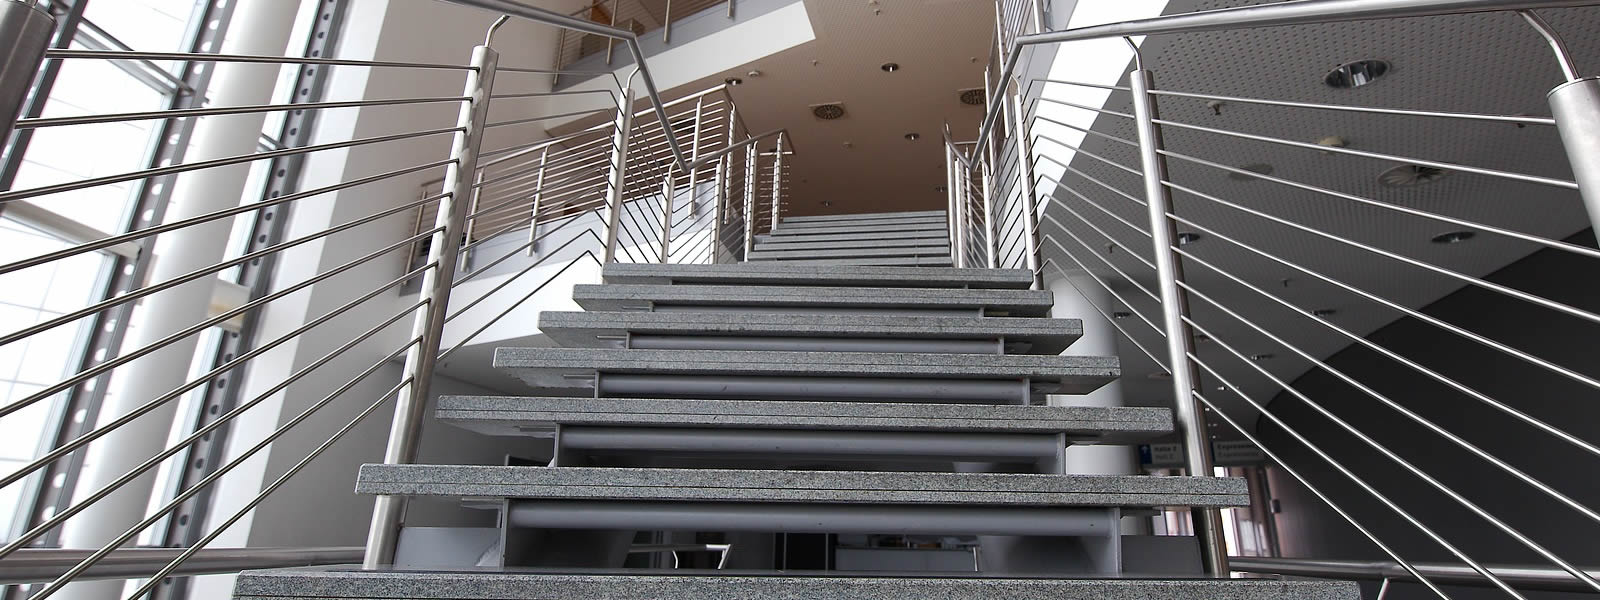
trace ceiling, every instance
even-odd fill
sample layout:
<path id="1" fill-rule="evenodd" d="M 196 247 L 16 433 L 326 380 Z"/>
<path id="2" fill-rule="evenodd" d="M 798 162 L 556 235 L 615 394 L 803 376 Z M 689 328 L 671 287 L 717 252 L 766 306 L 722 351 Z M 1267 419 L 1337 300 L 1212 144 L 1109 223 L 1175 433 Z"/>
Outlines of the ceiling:
<path id="1" fill-rule="evenodd" d="M 1514 14 L 1502 13 L 1152 37 L 1142 47 L 1159 89 L 1333 104 L 1507 114 L 1549 115 L 1544 94 L 1563 80 L 1545 43 Z M 1460 172 L 1415 188 L 1380 185 L 1378 174 L 1402 163 L 1331 154 L 1164 126 L 1167 149 L 1233 166 L 1271 165 L 1271 175 L 1372 199 L 1385 205 L 1421 209 L 1561 240 L 1589 226 L 1575 191 Z M 1572 175 L 1553 127 L 1398 116 L 1383 116 L 1229 103 L 1215 109 L 1198 99 L 1163 97 L 1159 101 L 1161 116 L 1172 121 L 1312 143 L 1330 135 L 1344 138 L 1352 149 L 1416 157 L 1564 179 Z M 1170 159 L 1172 182 L 1400 255 L 1472 276 L 1483 276 L 1533 252 L 1540 246 L 1483 232 L 1464 244 L 1432 244 L 1434 235 L 1466 228 L 1257 180 L 1232 178 L 1218 169 Z M 1261 219 L 1180 190 L 1174 200 L 1175 213 L 1229 237 L 1409 307 L 1421 307 L 1463 286 L 1462 281 Z M 1214 235 L 1184 249 L 1302 310 L 1335 310 L 1328 320 L 1362 337 L 1399 316 L 1398 312 L 1240 248 Z M 1191 301 L 1196 321 L 1216 339 L 1199 344 L 1200 358 L 1257 401 L 1270 401 L 1280 388 L 1222 346 L 1224 342 L 1245 356 L 1266 355 L 1253 362 L 1290 383 L 1313 364 L 1197 296 Z M 1190 259 L 1186 274 L 1195 288 L 1320 360 L 1348 346 L 1351 341 Z M 1118 283 L 1114 286 L 1141 313 L 1159 316 L 1155 304 L 1094 256 L 1104 257 L 1154 291 L 1150 269 L 1121 249 L 1108 251 L 1109 241 L 1060 205 L 1047 212 L 1094 248 L 1086 250 L 1052 223 L 1042 226 L 1097 274 Z M 1600 10 L 1541 10 L 1572 47 L 1581 68 L 1600 68 Z M 1131 346 L 1124 346 L 1124 388 L 1134 404 L 1169 405 L 1171 383 L 1149 377 L 1162 370 Z M 1322 83 L 1323 75 L 1344 62 L 1377 58 L 1393 64 L 1392 71 L 1372 84 L 1354 89 L 1334 89 Z M 1148 260 L 1149 240 L 1088 203 L 1061 192 L 1065 204 Z M 1065 184 L 1132 223 L 1146 222 L 1145 209 L 1080 177 L 1068 175 Z M 1070 160 L 1073 167 L 1138 198 L 1144 195 L 1136 177 L 1081 153 Z M 1091 137 L 1083 149 L 1136 169 L 1139 162 L 1131 147 Z M 1255 415 L 1214 377 L 1207 377 L 1208 398 L 1225 401 L 1242 421 L 1254 424 Z M 1124 139 L 1134 139 L 1131 121 L 1102 114 L 1092 129 Z M 1265 2 L 1173 0 L 1168 14 Z M 1162 349 L 1149 327 L 1131 318 L 1119 321 L 1155 352 Z M 1128 94 L 1115 93 L 1105 108 L 1131 113 Z M 1074 262 L 1048 243 L 1047 255 L 1070 267 Z"/>

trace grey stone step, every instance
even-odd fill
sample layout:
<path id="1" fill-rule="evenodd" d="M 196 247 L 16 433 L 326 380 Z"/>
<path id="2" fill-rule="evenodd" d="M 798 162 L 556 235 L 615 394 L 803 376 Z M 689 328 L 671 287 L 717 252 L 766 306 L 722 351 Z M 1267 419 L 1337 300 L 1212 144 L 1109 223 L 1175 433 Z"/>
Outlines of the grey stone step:
<path id="1" fill-rule="evenodd" d="M 949 267 L 953 266 L 953 262 L 949 256 L 922 256 L 918 257 L 847 258 L 802 259 L 779 261 L 766 261 L 785 265 L 830 266 L 904 266 Z"/>
<path id="2" fill-rule="evenodd" d="M 755 236 L 755 243 L 762 244 L 819 243 L 841 241 L 870 241 L 926 238 L 941 239 L 946 239 L 948 232 L 942 229 L 937 231 L 911 231 L 889 232 L 803 235 L 803 236 L 773 237 L 767 234 L 762 234 Z"/>
<path id="3" fill-rule="evenodd" d="M 815 249 L 752 250 L 747 256 L 747 260 L 777 260 L 843 258 L 890 257 L 923 256 L 931 257 L 935 256 L 948 258 L 950 250 L 948 245 L 935 245 L 931 246 L 896 246 L 873 248 L 852 248 L 825 250 Z"/>
<path id="4" fill-rule="evenodd" d="M 668 312 L 582 312 L 546 311 L 539 316 L 538 329 L 562 347 L 623 347 L 623 336 L 632 333 L 643 343 L 650 340 L 641 336 L 715 336 L 719 341 L 731 338 L 783 338 L 794 344 L 809 338 L 846 338 L 857 341 L 861 348 L 894 340 L 911 349 L 920 346 L 930 349 L 901 351 L 940 351 L 926 340 L 956 340 L 989 341 L 1003 336 L 1006 354 L 1059 354 L 1082 334 L 1082 322 L 1076 319 L 947 316 L 743 314 Z M 637 344 L 633 347 L 659 347 Z"/>
<path id="5" fill-rule="evenodd" d="M 697 306 L 824 308 L 969 311 L 974 317 L 980 308 L 992 316 L 1045 316 L 1053 305 L 1053 293 L 1043 290 L 828 287 L 711 285 L 581 284 L 573 287 L 573 299 L 586 310 L 601 311 L 636 310 L 654 306 L 658 309 L 668 306 Z"/>
<path id="6" fill-rule="evenodd" d="M 943 210 L 936 210 L 932 211 L 919 211 L 872 213 L 862 213 L 823 215 L 784 217 L 780 219 L 780 224 L 791 224 L 861 220 L 890 219 L 925 218 L 931 217 L 944 218 L 947 212 Z"/>
<path id="7" fill-rule="evenodd" d="M 924 223 L 883 223 L 852 225 L 824 226 L 789 227 L 780 226 L 768 235 L 775 237 L 801 236 L 819 234 L 837 234 L 915 231 L 938 232 L 946 231 L 946 226 L 943 221 L 932 221 Z"/>
<path id="8" fill-rule="evenodd" d="M 1083 600 L 1361 600 L 1360 588 L 1355 582 L 1254 579 L 1057 579 L 1038 577 L 941 577 L 920 573 L 897 574 L 867 573 L 854 576 L 838 572 L 765 574 L 733 571 L 640 571 L 555 572 L 548 570 L 501 572 L 491 570 L 443 571 L 363 570 L 353 566 L 250 571 L 238 575 L 234 591 L 236 600 L 338 599 L 343 600 L 385 600 L 404 598 L 423 600 L 503 600 L 511 598 L 538 600 Z"/>
<path id="9" fill-rule="evenodd" d="M 1248 487 L 1242 478 L 974 473 L 559 467 L 365 464 L 361 467 L 355 492 L 365 494 L 570 500 L 722 502 L 729 503 L 814 503 L 841 504 L 1074 507 L 1248 506 Z"/>
<path id="10" fill-rule="evenodd" d="M 810 238 L 786 239 L 780 242 L 757 242 L 753 248 L 758 252 L 793 250 L 831 250 L 857 248 L 877 248 L 915 246 L 947 246 L 947 238 L 942 235 L 934 237 L 917 237 L 882 239 L 868 239 L 845 241 L 805 241 Z"/>
<path id="11" fill-rule="evenodd" d="M 820 233 L 824 233 L 832 229 L 852 227 L 873 227 L 895 225 L 918 225 L 944 228 L 948 224 L 943 216 L 937 217 L 888 218 L 880 219 L 844 220 L 822 222 L 780 223 L 778 230 L 808 230 Z"/>
<path id="12" fill-rule="evenodd" d="M 956 287 L 1026 289 L 1032 284 L 1032 275 L 1023 269 L 865 267 L 798 266 L 790 264 L 751 264 L 747 263 L 707 265 L 614 263 L 605 266 L 602 272 L 603 282 L 618 284 L 709 284 L 754 285 L 901 287 L 942 288 Z"/>
<path id="13" fill-rule="evenodd" d="M 874 431 L 1003 433 L 1008 434 L 1065 434 L 1071 443 L 1130 444 L 1173 431 L 1173 419 L 1168 409 L 1131 407 L 991 406 L 951 404 L 759 401 L 684 399 L 534 397 L 500 396 L 445 396 L 438 399 L 437 419 L 484 434 L 506 436 L 550 434 L 557 425 L 607 427 L 668 427 Z"/>
<path id="14" fill-rule="evenodd" d="M 493 367 L 509 371 L 530 385 L 567 395 L 594 390 L 594 372 L 602 373 L 602 396 L 639 396 L 628 392 L 635 386 L 657 386 L 661 394 L 684 395 L 678 391 L 664 391 L 672 382 L 661 380 L 666 377 L 700 376 L 706 387 L 725 390 L 716 396 L 745 395 L 750 398 L 792 398 L 796 395 L 815 395 L 818 401 L 835 394 L 844 399 L 866 399 L 856 393 L 869 389 L 874 397 L 890 399 L 920 398 L 924 401 L 938 401 L 943 395 L 969 401 L 1006 398 L 1021 402 L 1020 379 L 1031 378 L 1034 394 L 1085 394 L 1119 377 L 1120 369 L 1117 357 L 846 352 L 776 352 L 772 351 L 603 349 L 583 348 L 496 348 Z M 683 386 L 702 387 L 693 380 L 682 379 Z"/>

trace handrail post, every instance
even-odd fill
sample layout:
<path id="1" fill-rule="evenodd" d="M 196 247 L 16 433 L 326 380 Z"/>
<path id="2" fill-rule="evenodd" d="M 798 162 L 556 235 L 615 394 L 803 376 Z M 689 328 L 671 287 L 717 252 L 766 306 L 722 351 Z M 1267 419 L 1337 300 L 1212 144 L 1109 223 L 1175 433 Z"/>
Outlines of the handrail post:
<path id="1" fill-rule="evenodd" d="M 981 169 L 979 183 L 980 187 L 979 191 L 982 195 L 982 207 L 985 212 L 985 220 L 988 230 L 988 247 L 987 268 L 996 268 L 1000 265 L 998 253 L 1001 247 L 999 237 L 1003 230 L 996 213 L 993 195 L 993 182 L 994 172 L 992 158 L 987 151 L 981 160 Z M 969 194 L 971 189 L 970 174 L 963 174 L 966 179 L 965 183 Z M 973 154 L 970 158 L 975 161 L 980 160 L 977 154 Z"/>
<path id="2" fill-rule="evenodd" d="M 759 175 L 758 167 L 759 153 L 758 147 L 760 143 L 758 139 L 746 146 L 746 166 L 744 212 L 744 260 L 749 261 L 749 254 L 753 251 L 754 229 L 756 225 L 755 210 L 756 183 Z"/>
<path id="3" fill-rule="evenodd" d="M 956 214 L 962 205 L 957 199 L 954 181 L 956 168 L 959 163 L 954 160 L 952 148 L 947 136 L 944 147 L 944 154 L 946 173 L 947 210 L 947 239 L 951 245 L 950 251 L 952 263 L 956 266 L 962 266 L 958 247 L 956 243 Z"/>
<path id="4" fill-rule="evenodd" d="M 661 245 L 659 258 L 660 264 L 666 264 L 669 260 L 671 241 L 671 231 L 672 215 L 674 208 L 674 172 L 677 165 L 669 164 L 661 186 L 661 190 L 663 197 L 663 211 L 661 227 Z"/>
<path id="5" fill-rule="evenodd" d="M 1026 266 L 1033 275 L 1032 289 L 1043 289 L 1042 274 L 1038 253 L 1041 247 L 1039 238 L 1038 201 L 1032 161 L 1032 152 L 1026 115 L 1021 101 L 1022 87 L 1019 81 L 1016 94 L 1007 93 L 1002 89 L 1001 93 L 1009 96 L 1016 142 L 1019 176 L 1021 180 L 1018 185 L 1022 194 L 1020 200 L 1024 203 L 1025 214 L 1023 218 Z"/>
<path id="6" fill-rule="evenodd" d="M 726 188 L 728 175 L 727 171 L 731 166 L 731 157 L 723 156 L 717 159 L 715 174 L 715 202 L 712 224 L 711 254 L 709 258 L 709 264 L 718 264 L 719 260 L 722 238 L 722 229 L 725 221 L 727 198 Z"/>
<path id="7" fill-rule="evenodd" d="M 1190 477 L 1213 477 L 1213 459 L 1204 414 L 1194 395 L 1198 384 L 1198 372 L 1190 356 L 1195 351 L 1191 328 L 1185 320 L 1189 314 L 1187 294 L 1178 285 L 1184 278 L 1182 263 L 1176 250 L 1177 224 L 1168 214 L 1172 211 L 1170 190 L 1166 187 L 1167 171 L 1164 158 L 1160 153 L 1162 145 L 1160 132 L 1153 120 L 1157 118 L 1154 97 L 1150 93 L 1153 83 L 1151 75 L 1141 64 L 1130 75 L 1144 186 L 1154 250 L 1174 396 L 1174 413 L 1185 451 L 1186 466 Z M 1191 515 L 1207 573 L 1217 577 L 1227 577 L 1227 553 L 1220 512 L 1215 508 L 1191 507 Z"/>
<path id="8" fill-rule="evenodd" d="M 477 45 L 472 52 L 471 63 L 475 70 L 468 72 L 464 93 L 470 100 L 462 106 L 458 119 L 460 130 L 455 134 L 446 179 L 451 194 L 440 200 L 435 225 L 438 229 L 431 238 L 428 262 L 434 265 L 423 273 L 421 296 L 427 302 L 416 310 L 412 334 L 415 342 L 408 348 L 384 460 L 385 464 L 414 463 L 432 377 L 437 359 L 468 206 L 494 82 L 498 55 L 492 48 Z M 370 569 L 392 564 L 406 506 L 406 496 L 382 495 L 376 497 L 363 566 Z"/>
<path id="9" fill-rule="evenodd" d="M 624 188 L 628 155 L 629 140 L 633 121 L 633 98 L 631 90 L 632 80 L 631 74 L 621 93 L 619 100 L 618 115 L 612 141 L 613 145 L 609 176 L 607 228 L 607 238 L 603 264 L 609 264 L 615 262 L 621 214 L 624 208 Z"/>
<path id="10" fill-rule="evenodd" d="M 1600 100 L 1600 77 L 1586 77 L 1566 82 L 1550 91 L 1547 98 L 1588 216 L 1595 231 L 1600 231 L 1600 163 Z"/>
<path id="11" fill-rule="evenodd" d="M 771 216 L 769 232 L 775 232 L 778 225 L 781 207 L 782 185 L 782 172 L 785 134 L 780 133 L 777 137 L 774 158 Z"/>
<path id="12" fill-rule="evenodd" d="M 0 39 L 14 40 L 5 44 L 9 53 L 0 57 L 0 147 L 9 141 L 16 121 L 20 115 L 29 93 L 35 76 L 40 70 L 55 27 L 55 19 L 45 10 L 30 2 L 0 2 Z"/>
<path id="13" fill-rule="evenodd" d="M 537 255 L 539 242 L 538 231 L 538 221 L 541 206 L 549 153 L 549 145 L 541 151 L 540 160 L 540 165 L 536 181 L 531 207 L 529 234 L 528 256 L 533 257 Z"/>

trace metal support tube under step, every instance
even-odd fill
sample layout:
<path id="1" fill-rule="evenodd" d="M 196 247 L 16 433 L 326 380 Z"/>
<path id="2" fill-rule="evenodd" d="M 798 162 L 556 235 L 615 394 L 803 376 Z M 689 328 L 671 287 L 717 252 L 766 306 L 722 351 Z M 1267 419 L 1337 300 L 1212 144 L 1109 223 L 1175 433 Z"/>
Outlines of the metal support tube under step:
<path id="1" fill-rule="evenodd" d="M 1116 509 L 1098 508 L 900 505 L 681 502 L 631 501 L 575 501 L 513 500 L 509 502 L 508 526 L 524 528 L 627 530 L 744 531 L 807 533 L 859 533 L 882 534 L 1073 536 L 1104 537 L 1118 535 Z"/>
<path id="2" fill-rule="evenodd" d="M 564 449 L 761 454 L 804 456 L 870 456 L 938 460 L 1028 462 L 1055 456 L 1063 444 L 1060 436 L 1053 434 L 1010 434 L 947 432 L 837 431 L 763 429 L 585 427 L 565 426 L 559 439 Z"/>

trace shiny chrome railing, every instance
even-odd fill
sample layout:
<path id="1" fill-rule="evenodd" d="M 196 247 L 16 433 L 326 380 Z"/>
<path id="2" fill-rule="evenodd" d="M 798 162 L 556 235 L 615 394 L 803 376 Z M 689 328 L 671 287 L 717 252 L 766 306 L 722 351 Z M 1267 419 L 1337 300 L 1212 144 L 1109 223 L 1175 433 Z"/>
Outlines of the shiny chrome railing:
<path id="1" fill-rule="evenodd" d="M 1575 427 L 1525 395 L 1489 391 L 1501 386 L 1341 321 L 1329 295 L 1384 321 L 1400 317 L 1493 359 L 1537 389 L 1600 390 L 1600 375 L 1534 339 L 1434 314 L 1403 288 L 1362 276 L 1365 268 L 1429 279 L 1445 290 L 1471 289 L 1574 327 L 1594 326 L 1600 318 L 1582 299 L 1469 270 L 1463 263 L 1391 248 L 1393 242 L 1310 219 L 1289 200 L 1310 198 L 1361 209 L 1368 219 L 1417 219 L 1451 231 L 1434 240 L 1442 245 L 1481 235 L 1513 241 L 1506 251 L 1544 251 L 1581 260 L 1600 258 L 1591 241 L 1531 232 L 1526 224 L 1499 223 L 1382 198 L 1327 182 L 1235 165 L 1232 156 L 1207 155 L 1208 144 L 1225 140 L 1412 168 L 1420 176 L 1502 181 L 1567 195 L 1565 212 L 1600 224 L 1600 117 L 1600 79 L 1581 76 L 1560 36 L 1535 10 L 1598 5 L 1594 1 L 1309 0 L 1248 6 L 1055 31 L 1044 30 L 1026 3 L 1001 1 L 987 112 L 975 144 L 946 143 L 955 263 L 1028 269 L 1070 282 L 1139 351 L 1169 377 L 1188 471 L 1192 475 L 1213 475 L 1211 437 L 1226 424 L 1394 562 L 1381 580 L 1413 581 L 1448 599 L 1446 585 L 1483 584 L 1520 599 L 1526 590 L 1564 589 L 1600 592 L 1592 555 L 1575 550 L 1574 540 L 1592 540 L 1600 514 L 1584 480 L 1600 450 L 1591 428 Z M 1405 18 L 1459 19 L 1462 13 L 1494 13 L 1528 27 L 1526 45 L 1548 56 L 1547 44 L 1567 81 L 1549 91 L 1550 116 L 1340 105 L 1157 88 L 1153 74 L 1160 71 L 1130 38 L 1339 23 Z M 1165 117 L 1156 107 L 1164 103 L 1278 110 L 1524 128 L 1556 128 L 1570 166 L 1542 164 L 1532 173 L 1507 166 L 1421 157 L 1409 152 L 1298 140 Z M 1059 45 L 1064 56 L 1076 42 L 1128 38 L 1135 61 L 1125 85 L 1019 76 L 1022 52 L 1030 46 Z M 1349 572 L 1294 570 L 1267 559 L 1228 562 L 1222 518 L 1216 511 L 1192 510 L 1208 569 L 1341 577 Z M 1446 394 L 1482 420 L 1474 423 L 1414 406 L 1401 385 L 1328 358 L 1345 345 L 1437 394 Z M 1574 461 L 1570 477 L 1491 449 L 1501 427 L 1563 451 L 1544 460 Z M 1364 403 L 1428 441 L 1425 455 L 1330 400 Z M 1461 473 L 1481 473 L 1544 509 L 1532 516 L 1462 480 Z M 1213 191 L 1230 178 L 1283 189 L 1282 202 L 1246 201 Z M 1069 101 L 1056 89 L 1088 89 L 1110 94 L 1104 105 Z M 1357 266 L 1308 259 L 1285 240 L 1354 260 Z M 1488 552 L 1499 558 L 1511 552 L 1542 564 L 1513 568 L 1484 562 Z M 1303 368 L 1344 391 L 1309 390 L 1310 380 L 1291 378 Z M 1571 533 L 1528 527 L 1530 517 L 1570 524 Z M 1457 520 L 1442 525 L 1431 515 L 1442 504 Z M 1184 136 L 1183 151 L 1168 149 L 1162 137 Z M 1419 562 L 1418 557 L 1448 556 L 1452 565 Z M 1491 532 L 1499 541 L 1487 549 L 1478 531 Z M 1294 368 L 1266 364 L 1279 357 L 1296 361 Z M 1061 116 L 1080 110 L 1093 125 Z"/>
<path id="2" fill-rule="evenodd" d="M 0 406 L 0 420 L 50 407 L 62 414 L 63 432 L 33 459 L 0 475 L 0 488 L 47 498 L 0 546 L 0 569 L 14 594 L 45 599 L 73 586 L 117 595 L 129 579 L 141 598 L 183 576 L 271 566 L 350 561 L 349 549 L 319 549 L 287 559 L 281 549 L 208 547 L 305 471 L 330 467 L 325 455 L 375 415 L 393 411 L 386 452 L 365 461 L 414 462 L 435 368 L 544 292 L 611 261 L 700 263 L 741 261 L 767 202 L 753 178 L 780 168 L 754 150 L 773 137 L 749 135 L 722 85 L 666 103 L 658 94 L 634 34 L 503 0 L 443 0 L 500 14 L 480 44 L 459 64 L 341 58 L 331 52 L 342 13 L 318 14 L 305 56 L 274 56 L 269 31 L 293 23 L 297 3 L 257 3 L 200 21 L 218 35 L 181 52 L 51 47 L 56 19 L 73 19 L 72 2 L 35 4 L 0 0 L 0 35 L 11 54 L 0 57 L 0 102 L 7 134 L 137 122 L 160 123 L 175 150 L 142 169 L 59 179 L 0 191 L 4 216 L 71 239 L 57 247 L 14 248 L 0 267 L 0 286 L 86 256 L 115 258 L 107 295 L 0 333 L 0 347 L 15 348 L 63 332 L 125 334 L 129 319 L 141 319 L 125 344 L 115 337 L 55 382 L 14 395 Z M 35 76 L 67 63 L 141 63 L 183 64 L 180 89 L 194 90 L 163 109 L 45 117 L 27 95 Z M 501 64 L 495 33 L 511 21 L 526 21 L 608 38 L 637 58 L 630 76 Z M 113 187 L 135 187 L 141 200 L 121 233 L 98 233 L 45 210 Z M 403 73 L 412 80 L 400 89 L 462 88 L 460 92 L 375 98 L 325 98 L 321 80 L 340 69 Z M 404 497 L 378 497 L 363 558 L 368 565 L 391 564 L 405 505 Z M 205 499 L 250 460 L 269 452 L 278 466 L 248 493 L 218 505 Z M 352 111 L 410 111 L 384 129 L 312 129 L 310 119 Z M 203 337 L 220 331 L 216 360 L 190 372 Z M 552 73 L 604 82 L 596 89 L 550 90 Z M 353 156 L 362 160 L 310 174 L 301 163 Z M 280 354 L 298 344 L 321 353 L 283 367 Z M 249 23 L 251 33 L 220 43 L 230 16 Z M 282 136 L 263 135 L 263 124 L 272 114 L 285 117 Z M 154 489 L 157 471 L 180 474 L 169 493 Z M 268 180 L 257 196 L 245 191 L 252 166 Z M 243 249 L 227 247 L 235 222 L 246 224 Z M 193 426 L 176 407 L 201 397 Z M 294 85 L 272 93 L 281 68 Z M 345 3 L 307 3 L 331 12 Z"/>

